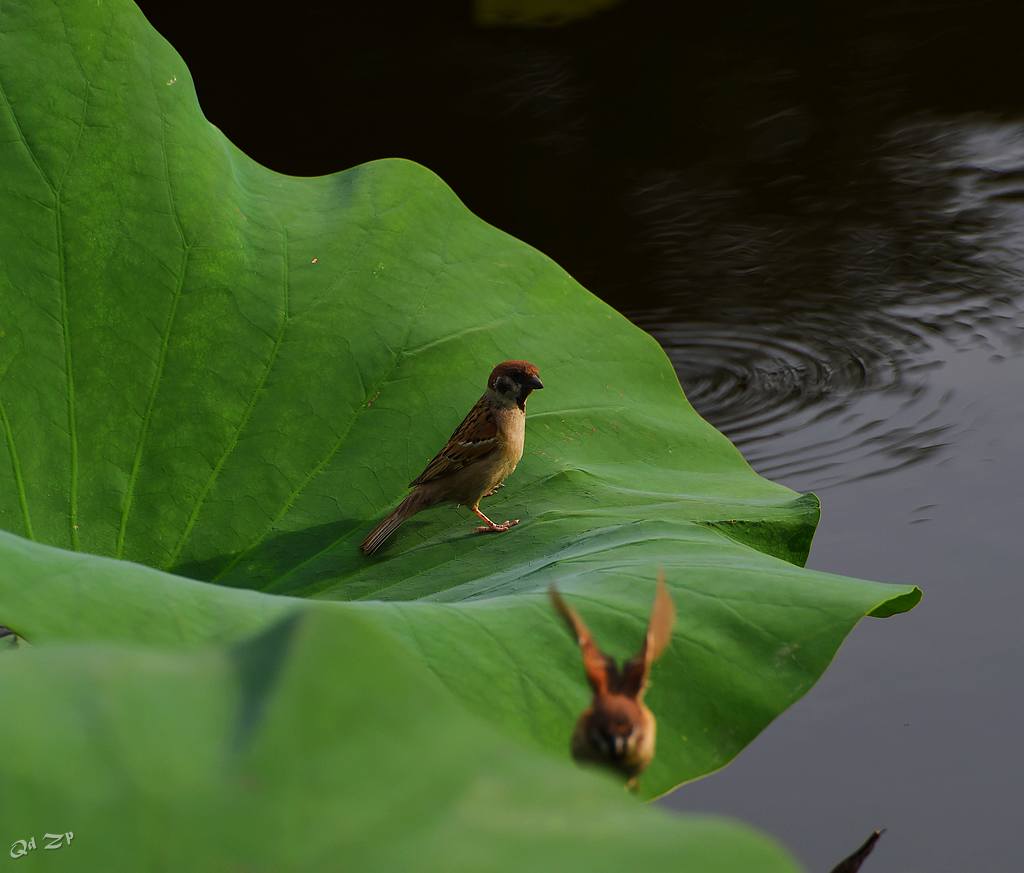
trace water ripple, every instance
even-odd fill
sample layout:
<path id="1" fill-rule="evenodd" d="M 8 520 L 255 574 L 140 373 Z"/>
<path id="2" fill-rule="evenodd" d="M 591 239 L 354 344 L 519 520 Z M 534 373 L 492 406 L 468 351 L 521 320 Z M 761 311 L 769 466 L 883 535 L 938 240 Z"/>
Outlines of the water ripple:
<path id="1" fill-rule="evenodd" d="M 774 216 L 754 211 L 739 191 L 716 185 L 712 177 L 651 176 L 637 185 L 635 215 L 648 224 L 647 238 L 661 265 L 662 305 L 637 305 L 626 313 L 663 343 L 695 408 L 736 443 L 757 471 L 804 491 L 880 475 L 922 462 L 940 463 L 972 421 L 970 396 L 944 385 L 940 370 L 963 354 L 981 352 L 996 363 L 1024 350 L 1024 125 L 973 118 L 950 120 L 916 119 L 893 129 L 878 143 L 875 186 L 858 197 L 868 205 L 824 223 L 809 195 L 802 216 L 789 215 L 784 226 Z"/>

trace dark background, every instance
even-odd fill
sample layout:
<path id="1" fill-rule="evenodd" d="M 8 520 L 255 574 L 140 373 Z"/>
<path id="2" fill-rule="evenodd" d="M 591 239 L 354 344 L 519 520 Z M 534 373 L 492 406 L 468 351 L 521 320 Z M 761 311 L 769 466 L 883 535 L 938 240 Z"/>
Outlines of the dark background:
<path id="1" fill-rule="evenodd" d="M 652 253 L 649 189 L 653 177 L 726 174 L 742 199 L 736 211 L 812 216 L 825 236 L 829 217 L 877 208 L 876 178 L 863 175 L 863 147 L 891 122 L 917 110 L 1012 112 L 1021 106 L 1021 35 L 1024 31 L 1024 6 L 1007 3 L 833 2 L 656 3 L 627 0 L 557 27 L 485 27 L 473 2 L 417 4 L 293 2 L 272 12 L 221 10 L 211 2 L 143 2 L 142 11 L 188 61 L 206 115 L 251 157 L 278 171 L 295 175 L 321 175 L 377 158 L 401 156 L 437 171 L 480 216 L 550 254 L 589 289 L 603 297 L 663 291 L 664 271 Z M 712 268 L 694 263 L 700 275 Z"/>
<path id="2" fill-rule="evenodd" d="M 732 438 L 759 472 L 823 499 L 823 518 L 809 563 L 824 570 L 921 584 L 927 597 L 914 614 L 861 624 L 820 684 L 724 771 L 674 793 L 664 806 L 732 814 L 775 834 L 814 871 L 826 870 L 877 826 L 889 827 L 865 872 L 1018 870 L 1021 681 L 1019 537 L 1024 329 L 1024 6 L 1008 3 L 861 2 L 571 3 L 582 14 L 526 24 L 486 14 L 496 4 L 287 4 L 266 12 L 142 0 L 141 9 L 189 63 L 205 114 L 251 157 L 284 174 L 319 175 L 385 156 L 411 158 L 439 173 L 476 214 L 550 254 L 582 283 L 659 337 L 697 409 Z"/>

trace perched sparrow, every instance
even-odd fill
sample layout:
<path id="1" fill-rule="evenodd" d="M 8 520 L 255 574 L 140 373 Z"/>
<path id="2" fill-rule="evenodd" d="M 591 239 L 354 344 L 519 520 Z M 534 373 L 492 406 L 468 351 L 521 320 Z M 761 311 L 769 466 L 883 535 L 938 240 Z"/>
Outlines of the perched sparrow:
<path id="1" fill-rule="evenodd" d="M 413 490 L 366 538 L 360 546 L 366 555 L 376 552 L 402 523 L 417 512 L 440 503 L 449 502 L 467 505 L 486 524 L 475 530 L 482 532 L 503 532 L 520 522 L 517 518 L 496 525 L 479 509 L 479 500 L 494 493 L 515 469 L 523 454 L 525 431 L 525 405 L 530 392 L 543 388 L 536 366 L 525 361 L 513 360 L 496 365 L 488 380 L 487 389 L 449 439 L 445 446 L 410 485 Z"/>
<path id="2" fill-rule="evenodd" d="M 579 718 L 571 740 L 571 754 L 579 762 L 598 763 L 609 767 L 627 777 L 627 787 L 635 788 L 638 775 L 648 766 L 655 753 L 656 722 L 652 713 L 643 703 L 651 663 L 658 658 L 670 640 L 676 610 L 664 582 L 664 573 L 659 573 L 655 598 L 644 643 L 637 655 L 625 662 L 620 670 L 614 661 L 599 649 L 583 621 L 563 600 L 553 584 L 550 589 L 551 601 L 577 639 L 582 654 L 585 673 L 594 693 L 590 707 Z"/>

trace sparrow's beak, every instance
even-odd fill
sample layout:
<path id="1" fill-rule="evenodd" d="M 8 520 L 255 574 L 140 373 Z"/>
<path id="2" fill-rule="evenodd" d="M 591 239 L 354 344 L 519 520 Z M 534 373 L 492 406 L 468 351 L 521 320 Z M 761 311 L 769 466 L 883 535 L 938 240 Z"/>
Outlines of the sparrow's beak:
<path id="1" fill-rule="evenodd" d="M 543 384 L 540 379 L 536 376 L 530 376 L 526 384 L 532 389 L 543 389 Z"/>

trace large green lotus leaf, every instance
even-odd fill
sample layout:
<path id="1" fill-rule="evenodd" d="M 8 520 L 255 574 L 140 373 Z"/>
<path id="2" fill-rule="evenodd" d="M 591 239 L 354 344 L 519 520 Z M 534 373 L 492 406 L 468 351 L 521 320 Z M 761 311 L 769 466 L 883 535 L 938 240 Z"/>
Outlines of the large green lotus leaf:
<path id="1" fill-rule="evenodd" d="M 36 849 L 19 859 L 18 870 L 324 871 L 523 871 L 765 871 L 795 873 L 796 866 L 777 845 L 741 826 L 712 818 L 676 817 L 639 806 L 613 781 L 513 743 L 457 706 L 425 667 L 396 653 L 392 641 L 349 611 L 286 616 L 259 635 L 232 646 L 172 652 L 100 644 L 35 648 L 0 657 L 0 694 L 18 717 L 0 719 L 3 786 L 0 801 L 5 856 L 16 841 L 36 837 Z M 74 834 L 61 849 L 45 849 L 45 833 Z"/>
<path id="2" fill-rule="evenodd" d="M 573 723 L 588 701 L 575 643 L 556 620 L 543 593 L 500 594 L 459 603 L 387 602 L 348 603 L 277 596 L 194 581 L 130 563 L 57 549 L 0 532 L 0 612 L 5 623 L 33 643 L 104 640 L 167 645 L 238 639 L 300 607 L 314 612 L 356 614 L 391 635 L 413 660 L 420 661 L 464 704 L 502 729 L 565 756 Z M 659 754 L 641 781 L 641 794 L 650 797 L 725 765 L 783 708 L 803 694 L 821 673 L 853 623 L 876 604 L 901 609 L 914 602 L 916 591 L 906 594 L 907 604 L 891 598 L 891 587 L 813 573 L 737 545 L 731 556 L 704 530 L 707 540 L 693 554 L 703 556 L 700 573 L 670 583 L 680 614 L 672 644 L 655 668 L 648 701 L 659 720 Z M 596 571 L 589 563 L 560 565 L 562 586 L 602 640 L 609 640 L 617 654 L 628 654 L 641 638 L 648 604 L 637 599 L 636 588 L 652 595 L 653 586 L 625 556 L 613 570 Z M 749 601 L 758 605 L 756 621 L 744 615 Z M 714 590 L 732 580 L 728 597 Z"/>
<path id="3" fill-rule="evenodd" d="M 558 580 L 610 651 L 622 657 L 637 648 L 659 565 L 664 567 L 681 614 L 673 645 L 657 668 L 649 700 L 659 717 L 659 755 L 643 785 L 648 796 L 718 768 L 816 680 L 849 629 L 866 613 L 891 614 L 916 603 L 916 589 L 845 580 L 800 570 L 817 518 L 817 502 L 757 477 L 730 443 L 694 414 L 657 343 L 585 291 L 546 257 L 475 218 L 435 176 L 408 161 L 381 161 L 317 180 L 283 177 L 250 161 L 203 118 L 185 65 L 127 0 L 7 0 L 0 9 L 0 424 L 9 463 L 0 463 L 0 525 L 37 542 L 135 561 L 179 576 L 57 551 L 10 537 L 0 538 L 0 620 L 30 639 L 203 639 L 229 636 L 265 622 L 292 600 L 186 581 L 182 576 L 324 601 L 322 609 L 357 611 L 405 643 L 474 710 L 545 747 L 562 751 L 586 695 L 573 643 L 554 620 L 540 592 Z M 547 388 L 531 399 L 526 456 L 488 512 L 525 521 L 503 536 L 473 536 L 469 513 L 439 507 L 407 523 L 380 559 L 366 560 L 356 547 L 480 394 L 490 366 L 507 357 L 526 357 L 539 364 Z"/>

